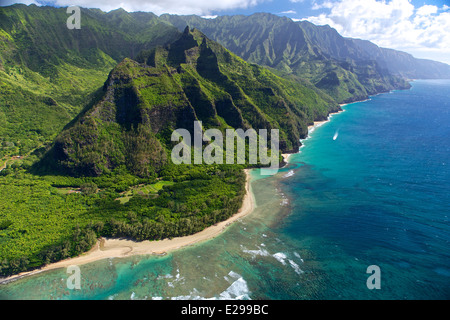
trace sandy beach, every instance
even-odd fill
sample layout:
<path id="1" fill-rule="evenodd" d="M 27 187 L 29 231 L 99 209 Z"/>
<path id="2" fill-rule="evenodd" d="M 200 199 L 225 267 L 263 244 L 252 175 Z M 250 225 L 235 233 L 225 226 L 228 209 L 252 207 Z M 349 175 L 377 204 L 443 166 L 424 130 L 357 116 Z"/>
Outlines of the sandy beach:
<path id="1" fill-rule="evenodd" d="M 285 153 L 283 154 L 282 155 L 282 156 L 284 160 L 285 163 L 288 163 L 289 158 L 291 155 L 291 153 Z"/>
<path id="2" fill-rule="evenodd" d="M 238 212 L 228 219 L 207 228 L 195 234 L 183 237 L 153 241 L 144 241 L 140 242 L 124 239 L 101 238 L 91 250 L 77 257 L 71 258 L 54 263 L 48 265 L 36 270 L 25 272 L 6 278 L 0 279 L 0 284 L 9 282 L 27 276 L 58 268 L 65 268 L 71 265 L 80 265 L 108 258 L 115 258 L 128 257 L 134 255 L 162 255 L 174 250 L 178 249 L 211 239 L 220 234 L 232 223 L 252 212 L 255 206 L 254 199 L 250 186 L 250 174 L 247 168 L 245 172 L 247 178 L 246 185 L 246 194 L 244 198 L 242 206 Z M 330 113 L 327 120 L 314 122 L 314 124 L 308 127 L 308 133 L 311 133 L 315 128 L 320 126 L 329 121 L 332 115 L 336 114 L 344 111 L 340 111 L 335 113 Z M 289 163 L 290 152 L 282 154 L 285 163 Z"/>
<path id="3" fill-rule="evenodd" d="M 248 169 L 245 170 L 247 179 L 246 184 L 246 194 L 244 198 L 242 206 L 238 212 L 228 219 L 207 228 L 195 234 L 187 236 L 155 241 L 145 241 L 139 242 L 123 239 L 109 239 L 101 238 L 91 250 L 77 257 L 71 258 L 47 265 L 39 269 L 28 272 L 24 272 L 4 279 L 0 279 L 0 284 L 12 281 L 27 276 L 58 268 L 64 268 L 73 265 L 80 265 L 108 258 L 115 258 L 128 257 L 134 255 L 162 255 L 168 252 L 214 238 L 221 233 L 232 223 L 252 212 L 255 207 L 254 198 L 250 186 L 250 174 Z"/>
<path id="4" fill-rule="evenodd" d="M 319 127 L 325 123 L 327 123 L 333 115 L 343 112 L 345 111 L 343 109 L 342 111 L 334 112 L 329 114 L 326 120 L 320 121 L 315 121 L 313 125 L 308 126 L 308 133 L 311 133 L 315 128 Z M 340 104 L 341 107 L 347 105 L 345 104 Z"/>

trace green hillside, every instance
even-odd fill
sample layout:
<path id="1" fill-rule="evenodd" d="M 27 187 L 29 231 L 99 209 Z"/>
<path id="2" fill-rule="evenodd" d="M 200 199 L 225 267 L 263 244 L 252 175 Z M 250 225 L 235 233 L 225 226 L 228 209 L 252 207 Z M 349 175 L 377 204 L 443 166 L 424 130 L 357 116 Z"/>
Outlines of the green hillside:
<path id="1" fill-rule="evenodd" d="M 204 19 L 195 15 L 188 16 L 162 15 L 160 19 L 169 22 L 180 29 L 188 25 L 199 29 L 212 39 L 220 43 L 233 52 L 247 61 L 276 69 L 283 75 L 294 75 L 304 80 L 308 80 L 327 93 L 340 103 L 365 99 L 370 95 L 395 89 L 409 88 L 409 84 L 396 72 L 391 72 L 381 60 L 369 55 L 352 41 L 341 36 L 333 29 L 327 26 L 319 27 L 305 21 L 295 22 L 288 18 L 266 13 L 257 13 L 249 16 L 220 16 L 214 19 Z"/>
<path id="2" fill-rule="evenodd" d="M 91 97 L 103 84 L 112 68 L 125 57 L 133 56 L 142 50 L 173 41 L 180 33 L 174 28 L 158 22 L 156 16 L 147 14 L 143 18 L 118 10 L 107 13 L 97 10 L 82 9 L 82 29 L 69 30 L 66 26 L 68 15 L 65 8 L 14 5 L 9 7 L 0 7 L 0 137 L 0 157 L 7 155 L 23 155 L 44 143 L 50 142 L 62 128 L 82 110 Z"/>
<path id="3" fill-rule="evenodd" d="M 0 8 L 0 229 L 0 275 L 11 275 L 85 252 L 101 237 L 125 237 L 136 240 L 155 240 L 192 234 L 231 216 L 239 210 L 245 193 L 245 176 L 242 169 L 256 166 L 252 164 L 174 165 L 171 160 L 173 130 L 183 128 L 192 133 L 194 121 L 202 121 L 203 130 L 212 129 L 278 129 L 280 133 L 280 150 L 296 152 L 314 120 L 325 120 L 330 112 L 339 110 L 338 103 L 364 99 L 368 94 L 408 87 L 399 70 L 394 76 L 380 57 L 403 56 L 380 54 L 378 58 L 364 52 L 370 45 L 344 39 L 332 30 L 266 14 L 224 17 L 208 20 L 193 16 L 162 16 L 141 12 L 129 13 L 121 9 L 106 13 L 96 9 L 82 9 L 81 29 L 68 30 L 66 26 L 68 15 L 65 8 L 14 5 Z M 415 60 L 403 58 L 409 65 Z"/>
<path id="4" fill-rule="evenodd" d="M 281 151 L 298 150 L 301 138 L 307 136 L 307 126 L 317 119 L 325 119 L 330 112 L 339 110 L 339 106 L 329 97 L 319 91 L 301 85 L 297 82 L 281 78 L 261 67 L 249 64 L 220 45 L 208 39 L 198 30 L 190 31 L 187 27 L 182 36 L 170 45 L 143 52 L 137 57 L 137 61 L 126 58 L 112 70 L 104 86 L 102 98 L 90 109 L 84 112 L 77 122 L 59 135 L 53 148 L 44 163 L 51 165 L 57 162 L 67 173 L 92 176 L 97 176 L 125 165 L 134 175 L 147 176 L 157 174 L 170 158 L 170 135 L 174 129 L 183 128 L 193 132 L 194 121 L 202 121 L 205 130 L 209 128 L 218 128 L 223 131 L 228 128 L 280 129 L 280 147 Z"/>
<path id="5" fill-rule="evenodd" d="M 8 199 L 0 203 L 0 272 L 5 275 L 12 274 L 82 253 L 90 248 L 99 236 L 126 237 L 137 240 L 155 240 L 191 234 L 226 219 L 238 211 L 245 193 L 245 176 L 242 171 L 249 164 L 239 165 L 174 165 L 169 158 L 174 143 L 169 140 L 173 129 L 185 128 L 191 131 L 194 121 L 202 121 L 204 129 L 215 128 L 223 131 L 229 128 L 280 129 L 280 150 L 297 150 L 300 144 L 299 139 L 307 135 L 307 125 L 318 119 L 325 119 L 330 112 L 340 109 L 334 100 L 313 86 L 282 78 L 263 68 L 246 62 L 215 42 L 208 39 L 200 31 L 186 29 L 178 38 L 168 45 L 142 51 L 135 59 L 126 58 L 112 69 L 100 90 L 95 91 L 90 102 L 61 132 L 43 158 L 28 170 L 26 166 L 14 165 L 1 171 L 0 194 L 9 194 Z"/>

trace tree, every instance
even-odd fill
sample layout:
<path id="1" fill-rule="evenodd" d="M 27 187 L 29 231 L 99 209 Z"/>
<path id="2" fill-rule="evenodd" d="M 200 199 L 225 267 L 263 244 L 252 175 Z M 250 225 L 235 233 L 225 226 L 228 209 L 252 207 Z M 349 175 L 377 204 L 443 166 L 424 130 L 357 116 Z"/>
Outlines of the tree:
<path id="1" fill-rule="evenodd" d="M 82 184 L 80 187 L 81 192 L 86 195 L 91 195 L 97 192 L 97 188 L 98 188 L 96 184 L 92 182 L 89 182 Z"/>

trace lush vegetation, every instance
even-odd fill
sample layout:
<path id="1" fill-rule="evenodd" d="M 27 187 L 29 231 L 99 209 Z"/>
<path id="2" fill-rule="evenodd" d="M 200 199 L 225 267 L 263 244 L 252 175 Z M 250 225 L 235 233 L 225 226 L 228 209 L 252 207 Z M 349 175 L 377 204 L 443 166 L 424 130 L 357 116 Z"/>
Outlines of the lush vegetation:
<path id="1" fill-rule="evenodd" d="M 282 78 L 261 67 L 249 64 L 199 32 L 187 29 L 181 35 L 170 25 L 161 26 L 147 15 L 140 18 L 120 10 L 109 13 L 107 19 L 96 11 L 85 11 L 84 28 L 79 36 L 89 43 L 97 43 L 93 51 L 83 47 L 86 43 L 63 30 L 54 32 L 68 41 L 57 42 L 41 29 L 38 21 L 61 23 L 66 16 L 60 9 L 14 6 L 10 10 L 1 8 L 3 35 L 9 42 L 1 54 L 2 89 L 0 118 L 3 142 L 0 182 L 0 194 L 4 200 L 0 201 L 0 275 L 10 275 L 85 252 L 102 236 L 155 240 L 191 234 L 227 218 L 238 211 L 245 193 L 245 176 L 242 171 L 249 164 L 237 165 L 174 165 L 170 160 L 170 151 L 175 143 L 170 140 L 173 129 L 184 128 L 193 133 L 194 120 L 203 121 L 204 130 L 215 127 L 223 133 L 230 128 L 280 129 L 282 151 L 299 148 L 299 139 L 307 134 L 307 125 L 317 118 L 324 118 L 339 107 L 332 98 L 317 89 L 299 82 Z M 141 50 L 134 60 L 126 57 L 105 76 L 116 60 L 132 55 L 119 49 L 131 47 Z M 21 37 L 36 41 L 35 55 L 29 56 L 28 43 L 20 41 Z M 176 34 L 178 38 L 167 46 L 158 46 L 163 40 L 155 28 L 167 39 Z M 108 22 L 121 25 L 113 35 L 108 28 Z M 137 32 L 142 38 L 127 37 L 129 32 Z M 136 27 L 142 27 L 147 32 L 139 33 Z M 48 57 L 47 52 L 55 52 L 53 57 Z M 70 41 L 77 41 L 76 49 Z M 250 150 L 246 146 L 247 161 Z"/>
<path id="2" fill-rule="evenodd" d="M 172 131 L 179 128 L 187 129 L 193 135 L 194 121 L 202 121 L 204 131 L 210 128 L 220 129 L 225 137 L 226 128 L 280 129 L 280 149 L 296 151 L 300 145 L 300 139 L 307 135 L 307 126 L 317 119 L 325 119 L 330 112 L 338 110 L 339 106 L 328 96 L 298 82 L 282 78 L 261 67 L 249 64 L 216 43 L 208 39 L 198 30 L 191 31 L 187 28 L 178 40 L 167 46 L 141 52 L 136 61 L 126 58 L 113 69 L 105 83 L 101 98 L 91 107 L 86 110 L 56 138 L 54 146 L 36 167 L 37 172 L 51 172 L 58 170 L 65 174 L 85 176 L 97 176 L 108 173 L 123 165 L 133 174 L 140 177 L 157 177 L 170 157 L 170 151 L 175 144 L 171 140 Z"/>
<path id="3" fill-rule="evenodd" d="M 144 19 L 119 10 L 104 13 L 98 10 L 82 9 L 82 28 L 78 30 L 70 30 L 65 26 L 68 15 L 65 8 L 61 8 L 15 5 L 0 8 L 0 158 L 13 155 L 24 155 L 43 144 L 49 144 L 68 122 L 72 120 L 85 106 L 90 99 L 94 99 L 96 91 L 103 86 L 108 74 L 115 65 L 127 56 L 135 56 L 140 50 L 171 42 L 180 34 L 174 27 L 158 22 L 156 15 L 146 14 Z"/>
<path id="4" fill-rule="evenodd" d="M 65 27 L 67 16 L 65 8 L 14 5 L 0 9 L 0 275 L 10 275 L 83 253 L 93 246 L 99 237 L 125 237 L 137 240 L 155 240 L 191 234 L 230 217 L 240 208 L 245 191 L 245 176 L 241 169 L 249 167 L 249 149 L 247 145 L 245 164 L 175 165 L 170 161 L 170 151 L 175 144 L 170 137 L 174 129 L 183 128 L 193 133 L 193 121 L 202 121 L 204 130 L 214 128 L 224 133 L 229 128 L 279 129 L 281 151 L 296 151 L 311 122 L 325 119 L 330 112 L 339 110 L 338 102 L 365 98 L 369 94 L 404 86 L 404 81 L 385 72 L 374 59 L 363 60 L 355 56 L 341 57 L 330 44 L 343 40 L 332 33 L 276 16 L 261 14 L 247 18 L 231 17 L 209 20 L 192 17 L 156 16 L 151 13 L 82 9 L 82 30 L 69 30 Z M 198 30 L 185 28 L 186 24 L 198 27 L 227 48 L 211 40 Z M 346 48 L 359 55 L 359 51 L 348 42 Z M 247 61 L 267 66 L 262 67 Z"/>
<path id="5" fill-rule="evenodd" d="M 201 166 L 168 165 L 162 171 L 161 177 L 157 179 L 142 179 L 130 174 L 123 168 L 118 169 L 113 173 L 94 178 L 76 178 L 68 176 L 39 176 L 30 174 L 20 167 L 4 169 L 0 178 L 0 258 L 0 275 L 8 275 L 31 269 L 85 252 L 92 247 L 100 236 L 117 237 L 126 237 L 138 240 L 155 240 L 191 234 L 225 219 L 237 212 L 245 194 L 245 176 L 239 166 L 233 165 Z M 119 201 L 130 191 L 126 202 Z"/>
<path id="6" fill-rule="evenodd" d="M 249 62 L 270 67 L 276 70 L 284 76 L 291 75 L 307 80 L 334 98 L 337 102 L 342 103 L 365 99 L 370 95 L 395 89 L 409 88 L 409 84 L 404 80 L 404 76 L 415 78 L 412 74 L 423 74 L 423 66 L 428 63 L 429 69 L 433 70 L 434 76 L 439 78 L 441 74 L 450 77 L 450 67 L 442 64 L 439 72 L 436 63 L 415 59 L 397 51 L 379 48 L 369 42 L 365 43 L 342 37 L 333 29 L 328 26 L 316 26 L 306 21 L 295 22 L 286 17 L 281 17 L 267 13 L 257 13 L 249 16 L 238 15 L 230 16 L 220 16 L 215 19 L 204 19 L 198 16 L 161 15 L 160 19 L 169 22 L 181 30 L 187 25 L 200 29 L 210 38 L 218 42 L 234 53 Z M 420 72 L 414 71 L 420 68 Z"/>
<path id="7" fill-rule="evenodd" d="M 149 52 L 158 62 L 147 61 L 141 64 L 128 58 L 115 67 L 106 81 L 104 88 L 92 101 L 58 136 L 50 149 L 42 148 L 17 159 L 10 159 L 0 176 L 0 195 L 6 199 L 0 203 L 0 275 L 10 275 L 79 254 L 89 249 L 99 236 L 126 237 L 137 240 L 155 240 L 192 234 L 229 217 L 238 211 L 245 193 L 245 176 L 241 170 L 248 165 L 173 165 L 167 156 L 174 143 L 169 140 L 172 129 L 192 126 L 194 120 L 204 120 L 206 127 L 216 127 L 222 130 L 243 124 L 245 129 L 256 123 L 251 110 L 256 110 L 260 119 L 282 119 L 280 113 L 264 114 L 250 97 L 258 101 L 259 86 L 267 91 L 279 89 L 283 96 L 272 98 L 280 102 L 286 97 L 285 107 L 292 102 L 283 87 L 275 87 L 276 80 L 294 93 L 301 94 L 303 89 L 318 99 L 325 117 L 329 106 L 336 106 L 332 101 L 322 101 L 315 91 L 301 88 L 258 67 L 249 65 L 219 46 L 209 41 L 201 33 L 188 31 L 169 48 L 158 48 Z M 176 57 L 180 52 L 199 61 L 194 68 L 183 60 L 177 66 Z M 297 118 L 303 126 L 315 116 L 305 114 Z M 229 61 L 219 64 L 214 48 Z M 238 71 L 251 74 L 255 81 L 254 85 Z M 229 116 L 230 111 L 239 116 L 240 122 Z M 175 55 L 174 60 L 163 60 L 168 55 Z M 270 111 L 269 105 L 260 104 L 266 111 Z M 271 127 L 270 120 L 259 124 Z M 189 53 L 191 49 L 199 51 L 196 56 Z M 211 65 L 214 73 L 206 73 Z M 184 48 L 186 40 L 192 47 Z M 222 103 L 220 111 L 214 108 Z"/>

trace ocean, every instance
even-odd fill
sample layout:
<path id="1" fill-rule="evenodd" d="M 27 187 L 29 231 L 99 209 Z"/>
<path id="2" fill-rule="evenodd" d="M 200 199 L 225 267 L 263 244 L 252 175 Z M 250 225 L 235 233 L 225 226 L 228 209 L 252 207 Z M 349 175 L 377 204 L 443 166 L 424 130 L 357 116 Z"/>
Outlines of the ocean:
<path id="1" fill-rule="evenodd" d="M 296 299 L 450 299 L 450 281 L 450 80 L 415 80 L 411 89 L 376 95 L 366 101 L 349 104 L 343 107 L 345 111 L 332 116 L 330 121 L 316 128 L 304 142 L 298 154 L 292 155 L 287 166 L 274 176 L 260 176 L 257 170 L 252 170 L 252 190 L 257 205 L 254 212 L 228 227 L 226 231 L 214 239 L 161 256 L 141 256 L 108 259 L 80 266 L 81 290 L 69 289 L 67 285 L 68 273 L 63 269 L 45 272 L 0 286 L 0 299 L 154 299 Z"/>

